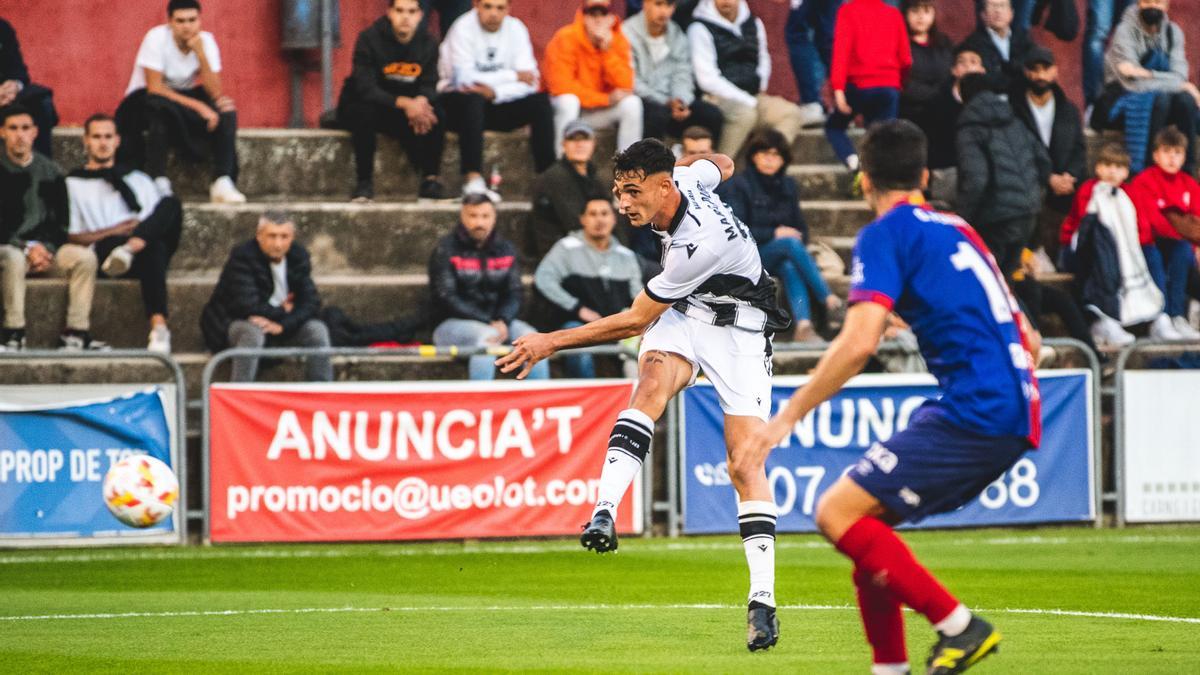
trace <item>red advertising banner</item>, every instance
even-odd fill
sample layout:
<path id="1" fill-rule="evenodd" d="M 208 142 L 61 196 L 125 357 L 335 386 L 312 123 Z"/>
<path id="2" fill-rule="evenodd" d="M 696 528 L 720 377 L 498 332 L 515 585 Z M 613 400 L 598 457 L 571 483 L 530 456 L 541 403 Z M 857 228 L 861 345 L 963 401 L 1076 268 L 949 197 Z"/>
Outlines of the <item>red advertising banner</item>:
<path id="1" fill-rule="evenodd" d="M 210 537 L 213 542 L 389 540 L 500 537 L 577 534 L 591 515 L 611 426 L 632 395 L 632 382 L 599 381 L 552 384 L 503 382 L 430 384 L 216 384 L 210 388 Z M 618 510 L 618 530 L 640 532 L 642 528 L 640 478 Z"/>

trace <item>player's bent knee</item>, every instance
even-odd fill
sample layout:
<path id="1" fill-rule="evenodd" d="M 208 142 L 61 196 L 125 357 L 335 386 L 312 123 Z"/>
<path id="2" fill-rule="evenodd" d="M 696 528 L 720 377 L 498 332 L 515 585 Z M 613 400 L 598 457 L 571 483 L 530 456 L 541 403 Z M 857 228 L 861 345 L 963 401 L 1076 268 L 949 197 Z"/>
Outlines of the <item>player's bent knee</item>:
<path id="1" fill-rule="evenodd" d="M 741 453 L 733 452 L 728 462 L 728 472 L 732 483 L 739 488 L 748 486 L 765 476 L 765 462 L 756 459 L 740 456 Z"/>

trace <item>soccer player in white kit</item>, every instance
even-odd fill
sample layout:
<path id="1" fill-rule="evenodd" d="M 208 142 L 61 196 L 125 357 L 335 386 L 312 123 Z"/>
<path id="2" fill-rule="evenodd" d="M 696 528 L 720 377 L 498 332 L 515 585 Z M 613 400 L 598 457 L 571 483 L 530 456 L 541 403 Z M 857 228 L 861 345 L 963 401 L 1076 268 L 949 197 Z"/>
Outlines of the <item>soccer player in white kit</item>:
<path id="1" fill-rule="evenodd" d="M 648 453 L 655 423 L 672 397 L 694 382 L 700 369 L 713 382 L 724 414 L 728 470 L 738 496 L 739 523 L 750 574 L 747 647 L 752 651 L 769 648 L 778 642 L 774 574 L 776 509 L 764 466 L 768 451 L 746 442 L 764 428 L 770 413 L 772 334 L 789 328 L 792 318 L 778 304 L 775 284 L 762 268 L 754 238 L 712 190 L 733 174 L 734 164 L 727 156 L 714 154 L 689 157 L 677 162 L 669 149 L 656 139 L 643 139 L 614 158 L 614 190 L 621 210 L 635 227 L 648 226 L 663 239 L 663 272 L 650 280 L 629 309 L 577 328 L 524 336 L 514 342 L 512 352 L 496 362 L 505 373 L 520 369 L 517 378 L 524 378 L 534 364 L 561 349 L 606 343 L 642 334 L 638 382 L 629 408 L 619 413 L 607 450 L 596 507 L 580 539 L 584 546 L 599 553 L 618 548 L 614 524 L 617 507 Z"/>

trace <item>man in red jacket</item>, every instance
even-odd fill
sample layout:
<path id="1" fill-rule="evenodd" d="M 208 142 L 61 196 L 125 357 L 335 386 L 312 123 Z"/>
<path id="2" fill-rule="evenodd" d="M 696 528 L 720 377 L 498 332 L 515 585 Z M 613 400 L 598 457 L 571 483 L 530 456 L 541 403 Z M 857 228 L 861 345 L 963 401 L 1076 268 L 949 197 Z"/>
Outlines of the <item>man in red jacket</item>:
<path id="1" fill-rule="evenodd" d="M 826 123 L 826 135 L 835 152 L 853 173 L 859 170 L 858 154 L 845 132 L 856 114 L 863 114 L 865 125 L 897 118 L 901 85 L 913 62 L 905 22 L 898 10 L 879 0 L 851 0 L 839 8 L 834 36 L 830 83 L 835 99 L 835 110 Z"/>

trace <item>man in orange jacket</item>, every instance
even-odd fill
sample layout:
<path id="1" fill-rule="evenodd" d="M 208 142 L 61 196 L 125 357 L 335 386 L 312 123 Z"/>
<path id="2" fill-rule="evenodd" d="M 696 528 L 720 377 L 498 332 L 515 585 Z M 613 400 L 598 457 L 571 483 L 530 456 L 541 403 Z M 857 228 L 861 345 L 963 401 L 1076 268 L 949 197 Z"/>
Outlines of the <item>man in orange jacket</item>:
<path id="1" fill-rule="evenodd" d="M 580 117 L 594 128 L 618 127 L 617 150 L 622 150 L 642 138 L 643 110 L 641 99 L 633 93 L 634 81 L 631 46 L 621 30 L 620 21 L 612 11 L 609 0 L 584 0 L 572 23 L 558 30 L 546 47 L 542 72 L 553 103 L 557 138 L 561 141 L 563 130 L 570 121 Z"/>

